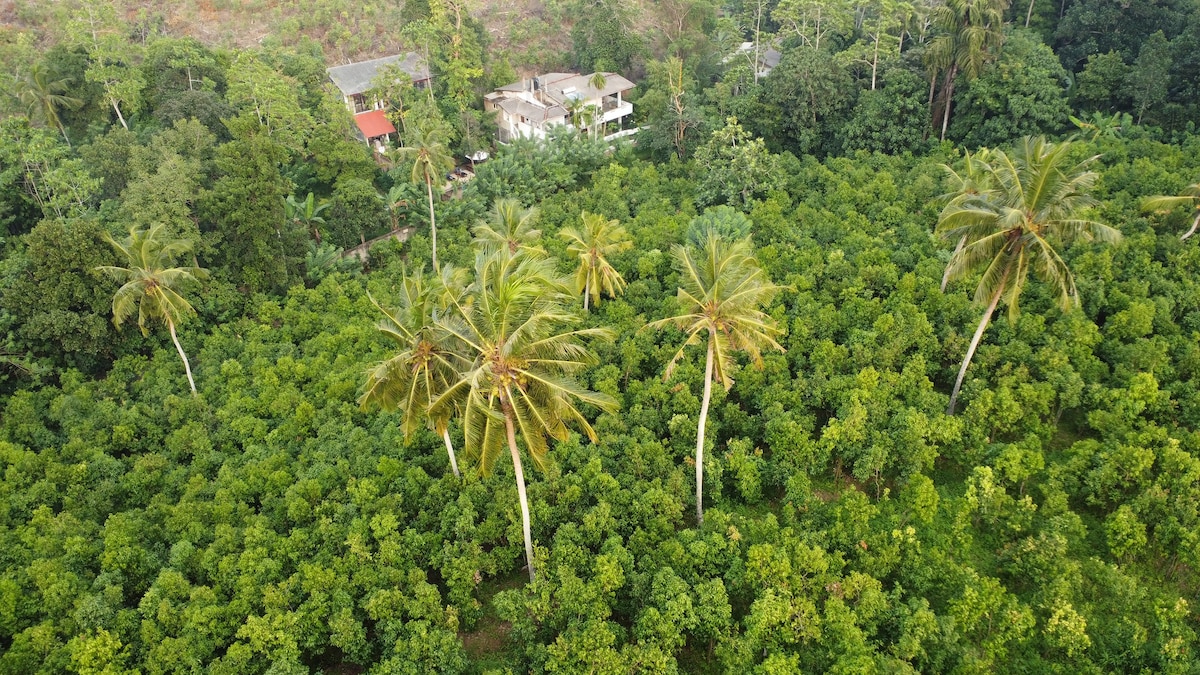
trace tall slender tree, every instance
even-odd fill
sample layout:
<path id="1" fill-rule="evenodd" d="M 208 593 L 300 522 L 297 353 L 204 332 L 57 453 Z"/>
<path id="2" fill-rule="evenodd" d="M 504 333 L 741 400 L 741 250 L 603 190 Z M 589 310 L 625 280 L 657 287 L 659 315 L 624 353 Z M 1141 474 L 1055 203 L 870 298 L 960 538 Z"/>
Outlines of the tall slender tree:
<path id="1" fill-rule="evenodd" d="M 583 294 L 585 311 L 589 310 L 591 301 L 599 303 L 601 294 L 606 293 L 613 297 L 622 292 L 626 282 L 609 261 L 608 257 L 633 247 L 627 232 L 618 221 L 584 211 L 581 215 L 582 228 L 566 227 L 558 235 L 568 241 L 568 254 L 577 258 L 579 263 L 575 278 L 575 294 Z"/>
<path id="2" fill-rule="evenodd" d="M 936 232 L 948 240 L 962 242 L 949 261 L 946 277 L 950 282 L 983 270 L 975 290 L 974 301 L 987 306 L 965 355 L 955 383 L 947 412 L 953 415 L 967 368 L 997 306 L 1002 300 L 1008 305 L 1010 321 L 1019 315 L 1018 301 L 1031 271 L 1041 280 L 1053 286 L 1060 306 L 1065 311 L 1080 303 L 1072 274 L 1058 250 L 1077 239 L 1116 242 L 1122 237 L 1116 229 L 1083 216 L 1096 201 L 1089 194 L 1098 176 L 1086 167 L 1094 158 L 1073 164 L 1070 158 L 1071 142 L 1053 144 L 1040 137 L 1027 137 L 1010 153 L 994 150 L 983 168 L 989 175 L 989 189 L 951 200 L 940 214 Z"/>
<path id="3" fill-rule="evenodd" d="M 539 468 L 547 463 L 548 438 L 565 439 L 572 421 L 595 443 L 597 435 L 577 405 L 583 403 L 614 412 L 618 403 L 609 396 L 582 388 L 570 376 L 595 360 L 582 341 L 588 338 L 608 338 L 612 334 L 606 329 L 574 329 L 578 317 L 566 308 L 570 293 L 549 259 L 521 254 L 511 255 L 504 249 L 477 253 L 474 284 L 470 288 L 470 303 L 455 303 L 454 311 L 436 323 L 458 342 L 469 363 L 442 396 L 429 408 L 435 416 L 461 409 L 465 436 L 464 452 L 475 461 L 481 473 L 489 473 L 506 445 L 513 465 L 520 504 L 526 556 L 531 582 L 535 576 L 532 534 L 521 449 L 517 441 L 518 431 L 529 456 Z"/>
<path id="4" fill-rule="evenodd" d="M 417 127 L 410 135 L 405 146 L 397 150 L 402 159 L 413 162 L 411 177 L 412 182 L 417 183 L 424 182 L 426 186 L 431 229 L 432 253 L 432 263 L 435 272 L 439 270 L 437 255 L 436 221 L 433 192 L 433 181 L 437 179 L 440 187 L 442 183 L 441 176 L 454 167 L 454 160 L 439 134 L 431 129 Z"/>
<path id="5" fill-rule="evenodd" d="M 447 265 L 438 276 L 426 277 L 420 269 L 405 275 L 400 285 L 395 309 L 389 310 L 370 298 L 385 318 L 378 325 L 378 329 L 400 349 L 395 355 L 368 369 L 365 390 L 358 402 L 365 409 L 375 406 L 402 414 L 401 428 L 407 440 L 424 424 L 442 437 L 455 478 L 461 476 L 449 430 L 452 408 L 444 407 L 435 415 L 430 410 L 431 404 L 444 393 L 466 364 L 464 358 L 453 349 L 446 333 L 437 329 L 435 321 L 450 306 L 461 303 L 465 287 L 466 271 Z"/>
<path id="6" fill-rule="evenodd" d="M 178 289 L 182 286 L 207 276 L 207 270 L 194 266 L 175 267 L 175 259 L 192 251 L 194 243 L 190 240 L 165 238 L 165 225 L 157 224 L 148 229 L 132 228 L 128 238 L 118 242 L 110 236 L 106 239 L 126 259 L 128 267 L 104 266 L 96 268 L 124 284 L 114 294 L 112 307 L 114 325 L 119 326 L 137 311 L 138 325 L 144 335 L 149 335 L 148 322 L 161 322 L 166 324 L 173 342 L 182 361 L 192 393 L 197 393 L 188 358 L 177 337 L 176 326 L 196 311 Z"/>
<path id="7" fill-rule="evenodd" d="M 733 384 L 731 374 L 733 351 L 746 351 L 756 365 L 762 365 L 761 351 L 766 348 L 784 349 L 774 338 L 781 332 L 773 319 L 760 309 L 781 289 L 769 281 L 755 258 L 749 238 L 729 240 L 712 228 L 705 230 L 698 247 L 674 246 L 674 256 L 682 278 L 677 297 L 681 307 L 681 314 L 647 324 L 651 329 L 673 324 L 686 333 L 687 339 L 667 365 L 665 377 L 669 378 L 688 347 L 706 343 L 704 389 L 698 426 L 695 463 L 697 522 L 703 522 L 703 467 L 705 430 L 713 380 L 719 381 L 728 390 Z"/>
<path id="8" fill-rule="evenodd" d="M 1191 227 L 1181 236 L 1181 240 L 1186 240 L 1195 234 L 1200 227 L 1200 182 L 1186 186 L 1181 195 L 1173 196 L 1154 196 L 1145 199 L 1142 204 L 1142 210 L 1162 212 L 1169 211 L 1180 206 L 1191 206 L 1194 214 Z"/>

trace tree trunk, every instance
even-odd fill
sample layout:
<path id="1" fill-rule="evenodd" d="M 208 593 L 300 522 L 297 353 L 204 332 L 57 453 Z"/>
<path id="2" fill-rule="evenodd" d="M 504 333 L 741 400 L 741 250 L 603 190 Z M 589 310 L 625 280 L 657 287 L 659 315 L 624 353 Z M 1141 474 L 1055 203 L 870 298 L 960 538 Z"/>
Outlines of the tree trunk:
<path id="1" fill-rule="evenodd" d="M 118 103 L 115 98 L 110 97 L 110 101 L 117 115 L 120 122 L 124 128 L 124 129 L 128 130 L 128 125 L 120 110 Z"/>
<path id="2" fill-rule="evenodd" d="M 517 483 L 519 500 L 521 506 L 524 541 L 530 580 L 531 582 L 535 581 L 535 571 L 534 567 L 530 517 L 522 464 L 519 451 L 516 443 L 514 427 L 511 412 L 505 411 L 505 422 L 507 438 Z"/>
<path id="3" fill-rule="evenodd" d="M 425 173 L 427 188 L 428 200 L 431 223 L 432 262 L 434 272 L 440 272 L 437 256 L 436 227 L 435 214 L 432 187 L 432 178 L 427 168 Z"/>
<path id="4" fill-rule="evenodd" d="M 185 353 L 177 337 L 174 323 L 168 318 L 167 323 L 171 337 L 180 357 L 184 364 L 185 368 L 185 372 L 193 395 L 197 393 L 188 358 Z"/>
<path id="5" fill-rule="evenodd" d="M 442 435 L 448 454 L 453 474 L 457 478 L 461 477 L 457 463 L 456 457 L 450 437 L 448 428 L 442 430 Z"/>
<path id="6" fill-rule="evenodd" d="M 69 149 L 73 149 L 73 147 L 68 136 L 64 126 L 61 121 L 56 118 L 55 121 Z"/>
<path id="7" fill-rule="evenodd" d="M 1186 240 L 1195 234 L 1198 228 L 1200 228 L 1200 213 L 1197 214 L 1190 229 L 1183 235 L 1181 236 L 1181 240 Z"/>
<path id="8" fill-rule="evenodd" d="M 872 66 L 871 89 L 873 92 L 876 88 L 877 71 L 879 48 L 882 32 L 882 19 L 881 17 L 879 29 L 875 37 L 874 54 L 873 53 Z"/>
<path id="9" fill-rule="evenodd" d="M 1030 1 L 1024 26 L 1027 30 L 1029 27 L 1034 6 L 1036 0 L 1030 0 Z"/>
<path id="10" fill-rule="evenodd" d="M 585 312 L 589 312 L 590 296 L 590 282 L 591 280 L 589 275 L 585 283 L 584 296 L 584 306 Z"/>
<path id="11" fill-rule="evenodd" d="M 957 65 L 953 65 L 948 73 L 946 93 L 946 99 L 940 139 L 944 142 L 950 116 L 952 100 L 954 91 L 954 82 L 957 72 Z"/>
<path id="12" fill-rule="evenodd" d="M 703 523 L 703 504 L 702 500 L 703 488 L 703 451 L 706 422 L 711 395 L 715 335 L 710 331 L 706 361 L 704 389 L 698 427 L 696 453 L 696 508 L 698 525 Z"/>
<path id="13" fill-rule="evenodd" d="M 956 405 L 958 396 L 968 367 L 984 332 L 989 324 L 991 315 L 995 310 L 1002 295 L 1007 281 L 1007 269 L 1005 276 L 987 308 L 973 337 L 957 377 L 951 396 L 947 411 L 947 415 L 953 415 Z"/>

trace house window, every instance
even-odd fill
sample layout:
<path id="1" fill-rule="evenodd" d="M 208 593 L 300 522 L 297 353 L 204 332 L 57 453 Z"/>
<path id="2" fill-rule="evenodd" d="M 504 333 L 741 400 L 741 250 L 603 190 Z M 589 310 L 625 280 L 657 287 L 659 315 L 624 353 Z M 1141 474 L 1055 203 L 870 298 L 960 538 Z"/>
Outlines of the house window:
<path id="1" fill-rule="evenodd" d="M 372 108 L 369 104 L 365 95 L 363 94 L 353 94 L 352 99 L 355 114 L 372 110 Z"/>

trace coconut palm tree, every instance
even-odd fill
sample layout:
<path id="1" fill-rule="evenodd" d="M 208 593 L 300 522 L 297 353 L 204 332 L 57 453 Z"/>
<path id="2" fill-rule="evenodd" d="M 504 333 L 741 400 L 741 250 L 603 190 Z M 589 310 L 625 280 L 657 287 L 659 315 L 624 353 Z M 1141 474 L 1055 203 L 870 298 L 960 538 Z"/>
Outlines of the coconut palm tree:
<path id="1" fill-rule="evenodd" d="M 535 208 L 523 208 L 517 199 L 509 198 L 496 199 L 487 221 L 480 221 L 473 229 L 475 236 L 474 244 L 485 250 L 506 249 L 511 256 L 521 251 L 543 255 L 544 251 L 536 246 L 541 236 L 541 231 L 535 228 L 539 211 Z"/>
<path id="2" fill-rule="evenodd" d="M 1072 164 L 1070 159 L 1071 143 L 1049 144 L 1042 138 L 1026 137 L 1011 154 L 995 150 L 986 165 L 990 189 L 950 201 L 939 216 L 936 232 L 948 240 L 965 242 L 950 258 L 946 275 L 951 282 L 983 270 L 974 295 L 974 302 L 987 305 L 955 381 L 947 413 L 953 414 L 966 370 L 1000 300 L 1008 304 L 1010 321 L 1019 314 L 1018 300 L 1031 272 L 1054 288 L 1060 306 L 1064 311 L 1080 303 L 1070 270 L 1058 250 L 1076 239 L 1116 242 L 1122 235 L 1112 227 L 1083 217 L 1084 211 L 1096 202 L 1089 194 L 1098 176 L 1086 167 L 1095 158 Z"/>
<path id="3" fill-rule="evenodd" d="M 961 72 L 969 81 L 979 77 L 985 65 L 997 57 L 1004 40 L 1003 27 L 1003 15 L 1009 4 L 1009 0 L 948 0 L 933 10 L 931 17 L 932 25 L 941 31 L 930 43 L 925 58 L 931 74 L 930 104 L 933 105 L 933 87 L 939 74 L 943 74 L 942 96 L 944 100 L 940 139 L 944 141 L 949 122 L 956 79 Z"/>
<path id="4" fill-rule="evenodd" d="M 673 324 L 686 333 L 687 338 L 667 366 L 665 376 L 669 378 L 688 347 L 706 342 L 704 389 L 698 426 L 695 464 L 696 470 L 696 510 L 698 523 L 703 521 L 703 465 L 705 428 L 713 380 L 720 381 L 728 391 L 733 383 L 730 372 L 733 351 L 746 351 L 756 365 L 762 365 L 761 351 L 766 348 L 784 349 L 773 337 L 781 333 L 772 318 L 760 309 L 781 289 L 770 282 L 756 260 L 749 237 L 729 241 L 712 228 L 702 235 L 700 247 L 675 245 L 673 252 L 682 278 L 677 297 L 681 307 L 681 314 L 647 324 L 653 329 Z"/>
<path id="5" fill-rule="evenodd" d="M 28 115 L 32 118 L 40 116 L 46 124 L 59 130 L 69 148 L 71 144 L 58 113 L 59 109 L 64 108 L 75 110 L 84 104 L 82 100 L 68 95 L 72 78 L 58 78 L 52 70 L 40 62 L 35 62 L 28 71 L 15 77 L 15 96 L 27 109 Z"/>
<path id="6" fill-rule="evenodd" d="M 368 369 L 365 389 L 359 401 L 364 410 L 376 405 L 385 410 L 399 411 L 402 416 L 401 430 L 409 440 L 423 423 L 443 438 L 454 477 L 461 476 L 449 431 L 450 409 L 446 408 L 437 415 L 431 414 L 430 406 L 448 387 L 466 364 L 461 356 L 451 348 L 446 334 L 436 328 L 435 319 L 451 305 L 462 302 L 467 271 L 448 265 L 442 269 L 441 275 L 427 278 L 420 269 L 404 276 L 399 289 L 396 309 L 389 310 L 370 299 L 385 317 L 378 325 L 379 330 L 400 348 L 398 353 Z"/>
<path id="7" fill-rule="evenodd" d="M 1165 212 L 1180 206 L 1191 206 L 1195 214 L 1190 229 L 1181 236 L 1181 240 L 1185 240 L 1193 236 L 1200 227 L 1200 182 L 1185 187 L 1180 196 L 1155 196 L 1146 198 L 1142 205 L 1143 210 L 1150 211 Z"/>
<path id="8" fill-rule="evenodd" d="M 516 440 L 519 433 L 530 458 L 540 468 L 547 462 L 548 438 L 564 440 L 568 433 L 567 422 L 573 422 L 595 443 L 596 434 L 577 405 L 582 402 L 610 412 L 618 406 L 612 397 L 583 389 L 570 376 L 595 360 L 581 340 L 593 337 L 610 337 L 609 330 L 573 328 L 578 316 L 565 308 L 570 296 L 564 281 L 555 274 L 553 262 L 540 256 L 512 255 L 504 249 L 477 254 L 474 283 L 469 289 L 471 304 L 454 303 L 452 313 L 436 323 L 456 341 L 468 364 L 430 409 L 435 416 L 461 409 L 465 437 L 464 452 L 475 461 L 481 474 L 490 472 L 506 446 L 514 468 L 521 510 L 526 557 L 531 581 L 535 579 L 531 526 L 521 451 Z"/>
<path id="9" fill-rule="evenodd" d="M 412 182 L 417 183 L 424 182 L 427 189 L 429 212 L 431 228 L 432 260 L 434 271 L 438 271 L 436 227 L 433 193 L 433 182 L 436 178 L 441 186 L 441 176 L 454 167 L 453 157 L 436 131 L 424 128 L 416 128 L 403 147 L 397 151 L 402 159 L 413 162 L 411 177 Z"/>
<path id="10" fill-rule="evenodd" d="M 113 324 L 118 327 L 136 311 L 138 315 L 138 325 L 144 336 L 149 334 L 147 323 L 153 321 L 165 323 L 184 366 L 192 394 L 197 393 L 188 358 L 177 337 L 176 326 L 195 311 L 188 301 L 179 293 L 179 287 L 207 276 L 207 270 L 194 266 L 175 267 L 176 258 L 192 251 L 194 242 L 184 239 L 164 239 L 165 225 L 159 223 L 148 229 L 131 227 L 128 238 L 118 241 L 106 235 L 107 241 L 126 259 L 128 267 L 104 266 L 96 268 L 124 284 L 113 294 Z"/>
<path id="11" fill-rule="evenodd" d="M 633 247 L 628 233 L 615 218 L 611 220 L 585 211 L 581 214 L 582 228 L 569 227 L 559 231 L 559 236 L 568 241 L 568 253 L 578 258 L 579 264 L 575 279 L 575 294 L 583 294 L 585 311 L 589 310 L 592 299 L 598 304 L 602 293 L 608 293 L 611 298 L 622 292 L 625 286 L 624 278 L 614 269 L 607 258 Z"/>
<path id="12" fill-rule="evenodd" d="M 942 165 L 946 172 L 948 181 L 952 185 L 950 190 L 937 199 L 948 203 L 974 198 L 990 190 L 990 180 L 991 174 L 987 163 L 991 151 L 987 148 L 982 148 L 974 154 L 966 152 L 960 169 L 955 169 L 946 165 Z M 946 268 L 940 288 L 944 292 L 949 281 L 950 268 Z M 957 255 L 966 242 L 966 237 L 961 237 L 957 244 L 953 255 Z"/>

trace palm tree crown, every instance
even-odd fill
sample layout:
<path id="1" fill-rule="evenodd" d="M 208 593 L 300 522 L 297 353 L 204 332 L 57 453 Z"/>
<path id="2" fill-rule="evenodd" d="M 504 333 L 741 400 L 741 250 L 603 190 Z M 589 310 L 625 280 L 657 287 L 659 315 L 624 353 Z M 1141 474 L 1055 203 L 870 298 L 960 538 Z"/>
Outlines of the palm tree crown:
<path id="1" fill-rule="evenodd" d="M 176 325 L 196 311 L 178 289 L 183 285 L 207 277 L 207 270 L 193 266 L 175 267 L 176 258 L 191 251 L 194 242 L 182 239 L 163 239 L 165 225 L 157 224 L 148 229 L 131 228 L 128 238 L 121 241 L 106 237 L 110 244 L 126 259 L 128 267 L 104 266 L 96 268 L 123 283 L 113 296 L 113 324 L 119 326 L 136 312 L 138 316 L 138 325 L 144 335 L 148 335 L 147 322 L 158 321 L 166 324 L 184 365 L 192 392 L 196 390 L 189 363 L 176 335 Z"/>
<path id="2" fill-rule="evenodd" d="M 1121 233 L 1105 224 L 1084 218 L 1081 214 L 1096 203 L 1089 193 L 1098 176 L 1086 167 L 1094 158 L 1072 164 L 1070 158 L 1072 143 L 1051 144 L 1041 137 L 1024 139 L 1011 154 L 995 150 L 984 164 L 986 189 L 951 199 L 940 215 L 936 232 L 946 239 L 962 242 L 949 261 L 945 277 L 950 282 L 983 270 L 974 295 L 974 302 L 988 306 L 965 358 L 953 391 L 948 412 L 952 414 L 966 369 L 993 311 L 1002 299 L 1008 306 L 1011 320 L 1019 314 L 1019 298 L 1031 271 L 1040 279 L 1053 286 L 1060 306 L 1064 311 L 1080 303 L 1073 277 L 1058 249 L 1077 239 L 1117 242 Z"/>
<path id="3" fill-rule="evenodd" d="M 575 295 L 583 293 L 585 310 L 589 308 L 591 302 L 599 302 L 602 293 L 606 293 L 613 297 L 622 292 L 626 282 L 609 261 L 609 257 L 633 247 L 628 233 L 616 219 L 609 219 L 585 211 L 581 214 L 582 228 L 569 227 L 559 231 L 559 236 L 568 241 L 568 253 L 580 260 L 575 279 Z"/>
<path id="4" fill-rule="evenodd" d="M 55 73 L 41 62 L 35 62 L 28 71 L 16 77 L 15 96 L 25 106 L 30 117 L 41 116 L 47 125 L 59 130 L 70 148 L 71 144 L 58 113 L 58 109 L 65 108 L 73 110 L 79 108 L 84 102 L 80 99 L 69 96 L 71 78 L 57 78 Z"/>
<path id="5" fill-rule="evenodd" d="M 379 330 L 399 347 L 400 352 L 368 369 L 365 390 L 358 402 L 365 409 L 376 405 L 385 410 L 398 410 L 402 416 L 401 429 L 408 440 L 424 423 L 444 438 L 454 476 L 459 476 L 457 461 L 449 436 L 450 409 L 444 409 L 437 416 L 430 413 L 430 406 L 453 382 L 459 369 L 465 365 L 461 356 L 450 347 L 446 334 L 436 328 L 435 321 L 450 305 L 461 302 L 465 286 L 465 271 L 448 266 L 444 267 L 440 276 L 427 278 L 420 269 L 404 277 L 400 285 L 395 309 L 389 310 L 372 301 L 385 317 L 378 325 Z"/>
<path id="6" fill-rule="evenodd" d="M 698 522 L 703 522 L 703 465 L 705 428 L 713 379 L 721 382 L 728 391 L 733 383 L 730 373 L 732 353 L 740 350 L 748 353 L 756 365 L 761 365 L 761 351 L 765 348 L 785 349 L 773 338 L 781 332 L 771 317 L 760 310 L 780 289 L 768 280 L 755 258 L 749 238 L 730 240 L 723 237 L 714 229 L 708 228 L 702 236 L 699 248 L 675 246 L 674 253 L 681 275 L 681 285 L 677 293 L 682 313 L 647 325 L 656 328 L 673 323 L 687 334 L 686 340 L 668 364 L 665 376 L 669 378 L 688 346 L 707 342 L 704 388 L 697 434 L 696 461 L 696 509 Z"/>
<path id="7" fill-rule="evenodd" d="M 468 364 L 458 372 L 457 378 L 430 408 L 435 415 L 445 415 L 449 409 L 462 410 L 466 453 L 475 460 L 481 473 L 490 472 L 507 442 L 518 484 L 530 577 L 534 578 L 532 544 L 521 454 L 515 441 L 518 430 L 533 463 L 543 467 L 548 457 L 548 438 L 566 439 L 570 420 L 595 442 L 596 434 L 576 404 L 582 402 L 610 412 L 618 405 L 612 397 L 583 389 L 570 376 L 595 360 L 581 341 L 593 337 L 610 337 L 608 329 L 573 329 L 577 316 L 564 308 L 569 294 L 563 280 L 556 275 L 552 261 L 522 254 L 511 256 L 505 249 L 477 254 L 474 283 L 469 289 L 471 304 L 454 303 L 452 313 L 436 322 L 457 343 Z"/>
<path id="8" fill-rule="evenodd" d="M 506 249 L 509 255 L 514 255 L 521 251 L 540 254 L 545 252 L 535 246 L 541 237 L 541 230 L 535 228 L 539 211 L 535 208 L 523 208 L 517 199 L 509 198 L 496 199 L 488 221 L 480 221 L 474 228 L 475 238 L 474 243 L 486 250 Z"/>
<path id="9" fill-rule="evenodd" d="M 1190 238 L 1200 227 L 1200 182 L 1187 186 L 1179 196 L 1155 196 L 1146 198 L 1143 202 L 1142 208 L 1147 211 L 1168 211 L 1180 206 L 1192 206 L 1195 213 L 1190 229 L 1181 236 L 1182 241 Z"/>

